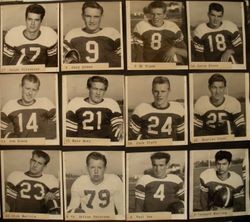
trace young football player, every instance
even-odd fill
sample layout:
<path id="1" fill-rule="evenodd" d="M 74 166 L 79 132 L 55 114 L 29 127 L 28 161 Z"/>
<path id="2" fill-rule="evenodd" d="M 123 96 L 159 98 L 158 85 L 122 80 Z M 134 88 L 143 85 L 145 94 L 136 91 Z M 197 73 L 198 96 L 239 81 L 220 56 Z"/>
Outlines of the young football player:
<path id="1" fill-rule="evenodd" d="M 85 26 L 82 28 L 77 28 L 73 29 L 66 34 L 64 41 L 64 63 L 108 63 L 110 67 L 121 67 L 121 48 L 120 33 L 115 29 L 111 27 L 101 27 L 101 22 L 104 11 L 102 6 L 98 3 L 94 1 L 86 1 L 82 7 L 82 18 L 84 22 Z"/>
<path id="2" fill-rule="evenodd" d="M 227 20 L 223 20 L 224 10 L 223 6 L 218 3 L 212 3 L 209 5 L 208 16 L 209 19 L 208 23 L 203 23 L 197 26 L 193 34 L 193 51 L 194 56 L 193 61 L 207 61 L 216 62 L 216 61 L 236 63 L 243 63 L 243 46 L 241 36 L 238 27 L 232 22 Z"/>
<path id="3" fill-rule="evenodd" d="M 152 173 L 144 175 L 140 177 L 136 184 L 135 191 L 135 212 L 155 212 L 162 211 L 174 213 L 184 213 L 184 205 L 182 201 L 184 200 L 184 196 L 183 181 L 180 177 L 170 172 L 169 168 L 170 154 L 161 152 L 155 152 L 151 157 L 152 169 Z M 177 202 L 179 207 L 180 203 L 182 207 L 177 209 L 174 209 L 173 205 L 177 206 Z"/>
<path id="4" fill-rule="evenodd" d="M 232 156 L 231 152 L 219 150 L 215 155 L 215 160 L 216 168 L 210 168 L 203 171 L 200 175 L 200 200 L 201 206 L 203 211 L 210 210 L 217 210 L 230 209 L 237 212 L 245 210 L 245 200 L 244 185 L 241 176 L 234 172 L 229 170 L 230 166 L 231 166 Z"/>
<path id="5" fill-rule="evenodd" d="M 106 156 L 98 152 L 91 152 L 86 159 L 86 166 L 88 171 L 88 175 L 83 175 L 77 178 L 74 182 L 71 188 L 71 198 L 69 206 L 67 208 L 67 212 L 74 213 L 101 214 L 108 215 L 124 215 L 124 210 L 123 185 L 121 179 L 117 175 L 113 174 L 106 174 L 107 161 Z"/>
<path id="6" fill-rule="evenodd" d="M 3 54 L 3 65 L 26 65 L 43 64 L 47 67 L 57 67 L 57 33 L 51 28 L 47 26 L 42 26 L 42 22 L 45 15 L 45 9 L 41 5 L 35 4 L 27 6 L 25 15 L 26 25 L 21 25 L 13 28 L 8 31 L 4 39 Z"/>
<path id="7" fill-rule="evenodd" d="M 40 85 L 40 80 L 36 75 L 32 74 L 27 74 L 22 77 L 21 84 L 21 98 L 8 101 L 3 107 L 1 111 L 1 122 L 0 126 L 1 130 L 1 138 L 35 138 L 56 139 L 56 109 L 53 103 L 49 99 L 44 97 L 36 98 L 36 94 L 38 93 Z"/>
<path id="8" fill-rule="evenodd" d="M 129 134 L 128 136 L 129 140 L 157 139 L 164 139 L 170 138 L 175 141 L 180 140 L 184 140 L 184 108 L 179 102 L 169 101 L 168 97 L 170 92 L 170 82 L 168 78 L 163 76 L 158 76 L 153 79 L 152 86 L 152 92 L 154 99 L 153 103 L 142 103 L 137 106 L 133 112 L 129 124 Z"/>
<path id="9" fill-rule="evenodd" d="M 219 74 L 213 74 L 208 81 L 208 87 L 211 94 L 210 96 L 201 96 L 196 102 L 194 108 L 194 136 L 219 135 L 230 135 L 234 134 L 236 137 L 245 136 L 246 134 L 246 126 L 244 114 L 242 113 L 241 106 L 240 102 L 235 98 L 231 96 L 225 95 L 227 83 L 223 75 Z"/>
<path id="10" fill-rule="evenodd" d="M 164 62 L 179 63 L 183 63 L 185 58 L 187 58 L 187 50 L 186 45 L 184 41 L 182 32 L 178 26 L 173 22 L 166 19 L 166 4 L 162 1 L 154 1 L 149 4 L 145 13 L 147 13 L 148 20 L 143 20 L 137 23 L 133 31 L 132 35 L 132 62 Z M 181 57 L 183 59 L 178 59 Z"/>
<path id="11" fill-rule="evenodd" d="M 99 138 L 108 138 L 112 141 L 120 141 L 123 136 L 123 119 L 120 107 L 116 101 L 110 98 L 104 98 L 105 92 L 107 91 L 109 83 L 105 77 L 99 76 L 92 76 L 87 80 L 88 98 L 76 97 L 72 99 L 69 103 L 67 107 L 66 120 L 66 136 L 69 137 Z"/>
<path id="12" fill-rule="evenodd" d="M 54 175 L 42 173 L 50 160 L 49 156 L 46 152 L 39 150 L 34 150 L 31 157 L 29 170 L 27 172 L 15 171 L 10 174 L 7 179 L 6 188 L 6 199 L 5 208 L 6 212 L 34 213 L 41 213 L 60 214 L 60 203 L 59 184 L 58 180 Z"/>

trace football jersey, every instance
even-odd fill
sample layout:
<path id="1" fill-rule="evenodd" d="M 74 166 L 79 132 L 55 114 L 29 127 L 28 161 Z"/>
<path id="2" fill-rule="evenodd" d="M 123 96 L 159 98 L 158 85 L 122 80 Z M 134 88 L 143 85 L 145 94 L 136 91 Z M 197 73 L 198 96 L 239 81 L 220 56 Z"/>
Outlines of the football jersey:
<path id="1" fill-rule="evenodd" d="M 180 103 L 170 101 L 167 108 L 159 109 L 160 108 L 155 108 L 152 104 L 144 103 L 141 104 L 136 107 L 131 117 L 129 125 L 129 139 L 133 140 L 138 139 L 158 139 L 171 138 L 174 140 L 184 140 L 184 108 Z"/>
<path id="2" fill-rule="evenodd" d="M 67 33 L 65 37 L 64 46 L 64 54 L 73 49 L 77 50 L 79 54 L 80 60 L 79 58 L 79 63 L 109 63 L 109 66 L 121 66 L 120 47 L 120 33 L 115 29 L 110 27 L 106 27 L 95 33 L 89 33 L 85 31 L 81 28 L 76 28 Z"/>
<path id="3" fill-rule="evenodd" d="M 133 44 L 141 45 L 143 49 L 143 62 L 164 62 L 164 57 L 166 52 L 171 48 L 183 42 L 183 35 L 181 31 L 177 25 L 173 22 L 164 19 L 164 24 L 160 27 L 156 27 L 151 25 L 149 21 L 144 21 L 144 20 L 137 23 L 133 31 Z"/>
<path id="4" fill-rule="evenodd" d="M 36 98 L 34 103 L 31 105 L 23 105 L 20 100 L 11 100 L 5 104 L 1 112 L 1 122 L 0 126 L 1 130 L 1 138 L 26 138 L 43 137 L 49 139 L 54 139 L 56 136 L 56 123 L 55 125 L 56 117 L 56 111 L 55 107 L 49 99 L 45 98 Z M 13 130 L 9 129 L 13 127 Z"/>
<path id="5" fill-rule="evenodd" d="M 116 140 L 115 136 L 115 132 L 118 126 L 123 125 L 123 119 L 120 108 L 116 101 L 110 98 L 104 98 L 103 101 L 97 104 L 91 104 L 87 102 L 87 98 L 85 99 L 81 97 L 77 97 L 72 99 L 69 103 L 67 108 L 66 121 L 66 129 L 67 133 L 66 133 L 68 137 L 73 137 L 96 138 L 109 138 L 112 140 Z"/>
<path id="6" fill-rule="evenodd" d="M 194 35 L 193 39 L 194 49 L 197 54 L 195 60 L 200 61 L 202 60 L 207 61 L 221 61 L 221 56 L 227 49 L 231 49 L 242 48 L 242 44 L 242 40 L 237 26 L 233 23 L 226 20 L 222 22 L 220 27 L 214 29 L 209 27 L 206 23 L 203 23 L 197 26 L 197 27 L 194 31 Z M 235 59 L 240 56 L 236 56 L 230 59 L 231 63 L 236 63 Z M 241 50 L 241 58 L 242 56 L 242 49 Z"/>
<path id="7" fill-rule="evenodd" d="M 93 184 L 89 176 L 90 175 L 83 175 L 77 178 L 73 184 L 71 188 L 71 200 L 66 212 L 74 212 L 75 209 L 80 208 L 86 213 L 93 214 L 115 214 L 115 208 L 119 214 L 124 214 L 124 206 L 123 189 L 123 185 L 121 179 L 117 175 L 111 174 L 104 174 L 104 179 L 101 183 L 97 185 Z"/>
<path id="8" fill-rule="evenodd" d="M 205 131 L 201 134 L 207 135 L 216 135 L 235 134 L 235 136 L 243 136 L 246 134 L 245 127 L 245 118 L 241 110 L 241 105 L 239 101 L 233 97 L 226 95 L 224 97 L 224 101 L 221 105 L 217 106 L 213 105 L 210 100 L 210 96 L 203 96 L 198 99 L 195 104 L 194 109 L 194 123 L 195 135 L 201 135 L 200 131 Z"/>
<path id="9" fill-rule="evenodd" d="M 45 195 L 49 192 L 55 193 L 57 199 L 59 199 L 59 183 L 56 177 L 52 175 L 48 174 L 44 174 L 39 177 L 35 177 L 29 176 L 28 172 L 24 173 L 25 172 L 15 171 L 9 175 L 7 179 L 6 190 L 6 201 L 10 207 L 10 212 L 34 213 L 47 213 L 48 210 L 44 199 Z M 59 202 L 54 201 L 56 206 Z"/>
<path id="10" fill-rule="evenodd" d="M 217 174 L 215 169 L 207 169 L 200 174 L 200 190 L 208 194 L 208 198 L 209 206 L 211 207 L 216 203 L 213 203 L 213 199 L 214 195 L 218 189 L 219 190 L 222 186 L 229 188 L 233 194 L 233 200 L 238 199 L 242 199 L 242 201 L 244 201 L 244 197 L 243 182 L 241 177 L 236 173 L 232 171 L 229 171 L 229 176 L 226 180 L 222 180 L 218 178 Z M 227 207 L 231 207 L 233 206 L 229 206 Z"/>
<path id="11" fill-rule="evenodd" d="M 164 178 L 157 178 L 153 177 L 150 175 L 143 175 L 137 182 L 135 189 L 135 198 L 138 200 L 143 202 L 143 211 L 146 212 L 167 211 L 167 209 L 171 203 L 178 201 L 184 193 L 183 186 L 183 182 L 181 178 L 174 174 L 166 174 L 168 175 Z"/>
<path id="12" fill-rule="evenodd" d="M 3 55 L 4 55 L 3 60 L 3 65 L 28 65 L 41 64 L 45 64 L 45 66 L 57 66 L 57 34 L 52 28 L 44 26 L 40 26 L 40 32 L 39 36 L 35 39 L 29 39 L 23 35 L 26 28 L 26 26 L 18 26 L 9 30 L 6 35 L 4 40 Z"/>

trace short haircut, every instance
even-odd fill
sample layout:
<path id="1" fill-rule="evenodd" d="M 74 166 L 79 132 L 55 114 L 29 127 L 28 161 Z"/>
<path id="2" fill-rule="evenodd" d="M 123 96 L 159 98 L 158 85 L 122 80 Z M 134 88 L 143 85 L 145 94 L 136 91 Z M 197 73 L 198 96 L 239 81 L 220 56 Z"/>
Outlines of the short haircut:
<path id="1" fill-rule="evenodd" d="M 163 76 L 158 76 L 154 78 L 152 83 L 152 87 L 156 84 L 168 84 L 169 86 L 169 90 L 170 88 L 170 82 L 168 78 Z"/>
<path id="2" fill-rule="evenodd" d="M 232 155 L 231 152 L 227 151 L 219 150 L 221 151 L 218 151 L 215 155 L 215 159 L 216 163 L 217 161 L 225 159 L 228 160 L 229 164 L 230 163 L 232 159 Z"/>
<path id="3" fill-rule="evenodd" d="M 225 77 L 220 74 L 216 74 L 218 73 L 214 74 L 210 77 L 208 81 L 208 85 L 210 86 L 215 82 L 223 82 L 226 87 L 226 81 Z"/>
<path id="4" fill-rule="evenodd" d="M 211 3 L 209 6 L 209 13 L 213 10 L 218 12 L 222 12 L 223 15 L 224 13 L 224 8 L 221 4 L 217 3 Z"/>
<path id="5" fill-rule="evenodd" d="M 104 77 L 100 76 L 94 76 L 90 77 L 87 81 L 87 87 L 89 90 L 92 86 L 92 83 L 95 82 L 100 82 L 104 84 L 105 86 L 105 90 L 107 90 L 109 84 L 108 80 Z"/>
<path id="6" fill-rule="evenodd" d="M 41 21 L 42 21 L 45 15 L 45 11 L 44 7 L 40 6 L 42 5 L 36 4 L 33 4 L 29 5 L 26 9 L 25 17 L 27 20 L 28 14 L 28 13 L 32 13 L 39 14 L 41 19 Z"/>
<path id="7" fill-rule="evenodd" d="M 154 159 L 165 159 L 166 161 L 166 163 L 167 165 L 170 159 L 170 154 L 161 152 L 157 152 L 153 154 L 152 154 L 150 158 L 151 158 L 151 162 L 153 162 Z"/>
<path id="8" fill-rule="evenodd" d="M 32 74 L 27 74 L 23 76 L 21 82 L 21 86 L 24 86 L 25 81 L 29 81 L 33 83 L 37 83 L 38 85 L 38 90 L 40 86 L 40 81 L 38 77 L 36 75 Z"/>
<path id="9" fill-rule="evenodd" d="M 32 153 L 32 157 L 36 156 L 35 155 L 44 159 L 45 161 L 45 165 L 47 165 L 49 163 L 50 159 L 49 155 L 45 152 L 40 150 L 34 150 Z"/>
<path id="10" fill-rule="evenodd" d="M 162 1 L 155 1 L 151 2 L 148 6 L 148 12 L 150 13 L 152 9 L 158 8 L 162 8 L 165 14 L 166 12 L 167 5 Z"/>
<path id="11" fill-rule="evenodd" d="M 88 8 L 93 8 L 97 9 L 101 11 L 101 15 L 103 14 L 104 10 L 102 6 L 98 3 L 95 1 L 87 1 L 89 2 L 85 2 L 82 6 L 82 14 L 86 13 L 85 12 L 85 9 Z"/>
<path id="12" fill-rule="evenodd" d="M 105 168 L 107 164 L 107 160 L 105 156 L 105 155 L 102 154 L 98 152 L 92 152 L 87 156 L 86 160 L 86 164 L 88 167 L 90 160 L 91 159 L 98 160 L 102 160 L 104 163 Z"/>

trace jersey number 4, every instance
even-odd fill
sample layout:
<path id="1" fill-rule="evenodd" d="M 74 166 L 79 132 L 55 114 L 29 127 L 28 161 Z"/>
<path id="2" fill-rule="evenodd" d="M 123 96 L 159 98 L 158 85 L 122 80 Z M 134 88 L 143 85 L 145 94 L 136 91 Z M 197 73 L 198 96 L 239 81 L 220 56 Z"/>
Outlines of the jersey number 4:
<path id="1" fill-rule="evenodd" d="M 35 113 L 31 113 L 30 118 L 29 116 L 29 120 L 28 120 L 26 125 L 24 125 L 23 114 L 24 113 L 19 113 L 18 116 L 19 131 L 22 132 L 25 130 L 33 130 L 33 132 L 37 132 L 38 128 L 37 119 L 37 114 Z"/>
<path id="2" fill-rule="evenodd" d="M 151 123 L 148 126 L 148 132 L 149 134 L 158 135 L 160 133 L 167 133 L 169 135 L 171 135 L 172 131 L 172 118 L 170 117 L 168 117 L 160 129 L 160 132 L 159 132 L 158 128 L 160 125 L 160 121 L 159 117 L 155 116 L 152 116 L 147 120 Z"/>
<path id="3" fill-rule="evenodd" d="M 98 195 L 98 203 L 99 207 L 104 208 L 108 206 L 110 202 L 110 194 L 109 190 L 105 189 L 104 190 L 100 190 L 97 195 Z M 89 196 L 88 200 L 86 204 L 87 207 L 93 209 L 93 202 L 96 196 L 96 191 L 94 190 L 85 190 L 84 193 L 87 196 Z"/>
<path id="4" fill-rule="evenodd" d="M 160 184 L 158 188 L 154 194 L 153 197 L 156 199 L 160 199 L 158 200 L 163 201 L 165 198 L 165 191 L 164 193 L 165 189 L 165 188 L 164 184 Z"/>

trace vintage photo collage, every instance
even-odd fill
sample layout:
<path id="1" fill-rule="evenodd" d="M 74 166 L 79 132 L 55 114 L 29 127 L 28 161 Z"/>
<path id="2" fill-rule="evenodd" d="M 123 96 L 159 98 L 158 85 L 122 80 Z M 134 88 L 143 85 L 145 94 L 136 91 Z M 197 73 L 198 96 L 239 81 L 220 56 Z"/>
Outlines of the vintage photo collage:
<path id="1" fill-rule="evenodd" d="M 121 220 L 135 221 L 204 219 L 214 221 L 225 218 L 250 218 L 249 142 L 250 138 L 250 54 L 250 10 L 249 1 L 165 1 L 159 0 L 75 1 L 15 1 L 1 0 L 0 5 L 0 114 L 1 217 L 5 219 L 36 220 L 100 221 Z"/>

